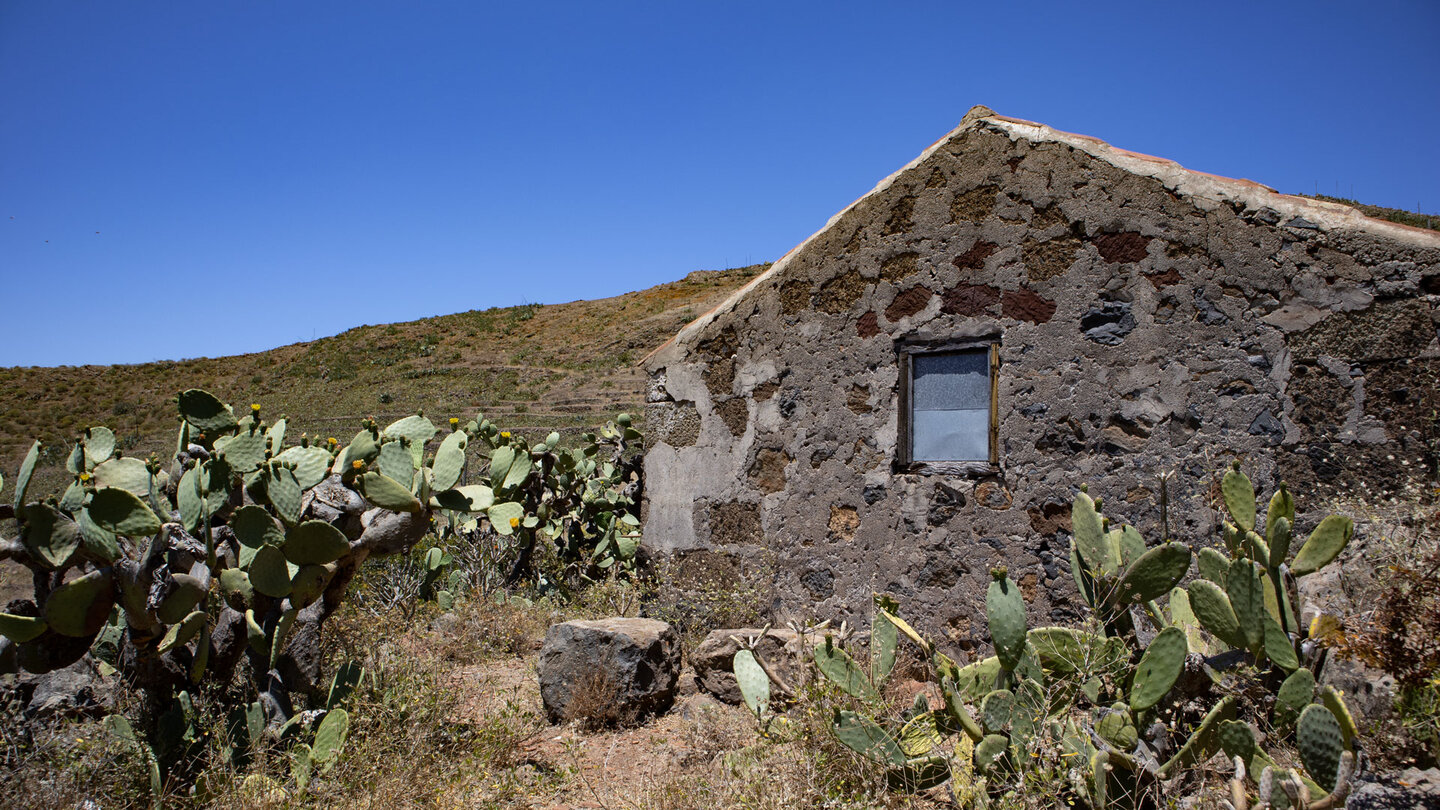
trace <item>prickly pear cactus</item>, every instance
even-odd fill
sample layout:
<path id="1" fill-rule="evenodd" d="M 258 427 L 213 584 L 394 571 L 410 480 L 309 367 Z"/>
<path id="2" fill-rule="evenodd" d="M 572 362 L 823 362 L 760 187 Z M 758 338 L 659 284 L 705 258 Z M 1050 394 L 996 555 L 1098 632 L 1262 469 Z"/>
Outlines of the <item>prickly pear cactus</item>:
<path id="1" fill-rule="evenodd" d="M 291 695 L 320 693 L 312 648 L 324 623 L 346 597 L 348 585 L 366 559 L 406 552 L 437 525 L 445 533 L 466 522 L 510 536 L 549 536 L 570 549 L 590 573 L 635 559 L 639 540 L 635 507 L 638 434 L 624 417 L 570 451 L 558 448 L 559 435 L 532 449 L 481 420 L 463 426 L 457 418 L 438 443 L 438 429 L 420 413 L 383 428 L 366 418 L 349 444 L 289 436 L 284 418 L 268 423 L 257 403 L 240 413 L 209 392 L 191 388 L 174 399 L 179 425 L 173 458 L 125 458 L 112 431 L 96 425 L 79 434 L 64 459 L 72 480 L 59 496 L 40 500 L 29 490 L 43 447 L 33 443 L 16 476 L 13 508 L 19 530 L 13 540 L 0 540 L 0 559 L 29 569 L 34 597 L 0 614 L 0 665 L 41 672 L 70 665 L 94 645 L 104 645 L 103 659 L 163 706 L 172 694 L 183 703 L 202 682 L 226 682 L 244 660 L 260 699 L 243 713 L 248 736 L 274 735 L 291 720 Z M 346 715 L 334 704 L 308 747 L 307 763 L 322 770 L 344 742 Z M 506 447 L 513 460 L 500 482 L 486 482 L 481 455 L 468 449 L 472 439 L 479 446 Z M 135 738 L 160 742 L 188 739 L 188 722 L 134 731 Z M 154 722 L 171 723 L 194 712 L 159 711 Z M 501 496 L 488 483 L 510 487 Z"/>

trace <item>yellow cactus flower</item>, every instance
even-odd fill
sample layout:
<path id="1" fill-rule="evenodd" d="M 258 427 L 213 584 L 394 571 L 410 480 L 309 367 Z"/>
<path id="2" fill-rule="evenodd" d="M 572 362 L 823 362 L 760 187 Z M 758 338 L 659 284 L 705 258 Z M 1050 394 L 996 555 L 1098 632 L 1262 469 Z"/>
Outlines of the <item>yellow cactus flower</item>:
<path id="1" fill-rule="evenodd" d="M 330 437 L 326 440 L 328 444 L 333 446 L 339 443 L 335 437 Z"/>
<path id="2" fill-rule="evenodd" d="M 360 469 L 364 467 L 364 463 L 361 459 L 357 459 L 352 461 L 352 467 L 355 469 Z"/>
<path id="3" fill-rule="evenodd" d="M 507 439 L 511 437 L 511 433 L 508 431 L 503 431 L 500 435 L 504 438 L 508 438 Z"/>
<path id="4" fill-rule="evenodd" d="M 520 519 L 516 517 L 512 517 L 509 522 L 512 529 L 518 527 L 520 523 Z"/>
<path id="5" fill-rule="evenodd" d="M 89 473 L 80 473 L 79 480 L 83 483 L 90 481 L 92 477 Z"/>
<path id="6" fill-rule="evenodd" d="M 261 408 L 260 403 L 252 403 L 250 407 L 253 412 L 259 412 Z"/>
<path id="7" fill-rule="evenodd" d="M 448 422 L 453 426 L 459 425 L 459 419 L 455 417 L 451 417 Z"/>

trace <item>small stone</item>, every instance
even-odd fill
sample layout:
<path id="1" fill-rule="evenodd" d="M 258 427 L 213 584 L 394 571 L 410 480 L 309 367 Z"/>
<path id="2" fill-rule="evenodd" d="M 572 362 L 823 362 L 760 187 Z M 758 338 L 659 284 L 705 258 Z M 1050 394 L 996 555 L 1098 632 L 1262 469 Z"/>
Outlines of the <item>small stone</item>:
<path id="1" fill-rule="evenodd" d="M 1104 345 L 1117 345 L 1131 332 L 1136 328 L 1136 322 L 1129 303 L 1116 301 L 1107 301 L 1089 310 L 1082 316 L 1080 327 L 1086 338 Z"/>
<path id="2" fill-rule="evenodd" d="M 1275 443 L 1284 438 L 1284 427 L 1270 411 L 1261 411 L 1256 417 L 1247 431 L 1253 435 L 1265 436 Z"/>

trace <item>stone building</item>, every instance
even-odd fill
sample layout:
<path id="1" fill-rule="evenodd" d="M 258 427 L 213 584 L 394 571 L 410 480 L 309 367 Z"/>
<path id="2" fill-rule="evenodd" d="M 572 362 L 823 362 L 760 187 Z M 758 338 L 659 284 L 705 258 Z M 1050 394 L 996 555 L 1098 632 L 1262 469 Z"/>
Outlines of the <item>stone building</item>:
<path id="1" fill-rule="evenodd" d="M 848 208 L 714 311 L 696 320 L 648 358 L 645 543 L 724 577 L 744 571 L 772 586 L 778 615 L 867 618 L 871 591 L 893 592 L 923 628 L 963 650 L 984 638 L 983 596 L 991 566 L 1005 564 L 1029 599 L 1034 620 L 1075 618 L 1068 562 L 1068 503 L 1081 482 L 1107 501 L 1106 513 L 1159 541 L 1158 481 L 1169 472 L 1171 535 L 1196 544 L 1216 542 L 1211 489 L 1221 465 L 1239 457 L 1264 495 L 1282 478 L 1297 492 L 1305 531 L 1331 495 L 1398 490 L 1434 472 L 1440 362 L 1440 234 L 1364 217 L 1348 206 L 1279 194 L 1254 182 L 1221 178 L 977 107 L 950 133 Z"/>

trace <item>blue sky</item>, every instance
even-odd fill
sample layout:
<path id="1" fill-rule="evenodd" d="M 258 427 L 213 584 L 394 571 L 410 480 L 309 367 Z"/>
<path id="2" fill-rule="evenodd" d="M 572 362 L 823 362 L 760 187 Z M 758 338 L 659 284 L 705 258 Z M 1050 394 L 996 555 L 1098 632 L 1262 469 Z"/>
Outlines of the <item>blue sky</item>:
<path id="1" fill-rule="evenodd" d="M 493 306 L 605 297 L 712 269 L 773 260 L 954 126 L 974 103 L 1178 161 L 1190 168 L 1260 181 L 1284 191 L 1336 193 L 1394 207 L 1439 211 L 1440 2 L 1146 3 L 694 2 L 655 3 L 101 2 L 0 1 L 0 281 L 4 288 L 0 365 L 123 363 L 258 351 L 359 326 Z"/>

